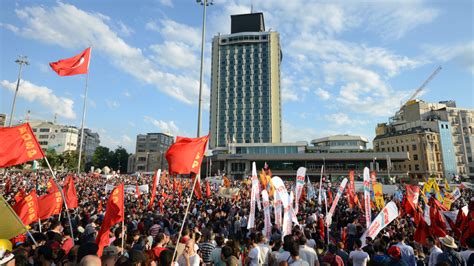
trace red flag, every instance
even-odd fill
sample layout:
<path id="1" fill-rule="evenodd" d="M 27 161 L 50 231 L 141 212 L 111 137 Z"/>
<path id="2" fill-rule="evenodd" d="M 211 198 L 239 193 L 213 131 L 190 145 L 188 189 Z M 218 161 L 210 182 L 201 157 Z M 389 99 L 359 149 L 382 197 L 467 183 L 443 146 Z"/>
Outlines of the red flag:
<path id="1" fill-rule="evenodd" d="M 328 204 L 330 207 L 333 201 L 333 195 L 331 190 L 329 189 L 328 188 L 327 195 Z"/>
<path id="2" fill-rule="evenodd" d="M 32 190 L 29 194 L 18 202 L 12 207 L 22 221 L 25 226 L 38 221 L 38 204 L 36 190 Z"/>
<path id="3" fill-rule="evenodd" d="M 91 48 L 89 47 L 79 54 L 73 57 L 65 59 L 62 59 L 56 62 L 51 62 L 50 65 L 53 70 L 60 76 L 68 76 L 80 74 L 86 74 L 88 73 L 90 58 Z"/>
<path id="4" fill-rule="evenodd" d="M 180 199 L 181 197 L 183 188 L 181 180 L 179 182 L 178 188 L 178 192 Z"/>
<path id="5" fill-rule="evenodd" d="M 50 193 L 39 197 L 38 199 L 39 215 L 38 214 L 40 220 L 46 219 L 54 215 L 60 214 L 61 213 L 62 205 L 62 199 L 60 191 L 56 190 L 56 192 Z"/>
<path id="6" fill-rule="evenodd" d="M 325 230 L 324 221 L 323 217 L 319 217 L 318 223 L 319 227 L 319 228 L 321 239 L 325 239 Z"/>
<path id="7" fill-rule="evenodd" d="M 6 181 L 5 188 L 5 194 L 6 194 L 10 193 L 11 187 L 11 179 L 9 176 Z"/>
<path id="8" fill-rule="evenodd" d="M 441 212 L 442 210 L 446 211 L 446 209 L 441 204 L 440 202 L 433 197 L 431 197 L 429 201 L 430 211 L 430 219 L 431 223 L 430 228 L 432 235 L 436 236 L 437 237 L 445 237 L 447 233 L 446 234 L 447 228 L 445 218 Z"/>
<path id="9" fill-rule="evenodd" d="M 198 138 L 187 138 L 178 136 L 175 143 L 170 146 L 166 153 L 166 158 L 168 162 L 170 174 L 184 174 L 199 173 L 200 167 L 204 154 L 208 140 L 209 136 L 206 136 Z"/>
<path id="10" fill-rule="evenodd" d="M 17 203 L 23 199 L 25 196 L 26 198 L 26 194 L 23 188 L 19 188 L 21 189 L 16 193 L 14 197 L 15 201 L 15 203 Z"/>
<path id="11" fill-rule="evenodd" d="M 47 193 L 52 193 L 58 191 L 58 189 L 53 179 L 51 178 L 50 178 L 47 183 Z"/>
<path id="12" fill-rule="evenodd" d="M 158 184 L 157 183 L 157 177 L 158 171 L 156 171 L 153 177 L 153 183 L 152 187 L 151 198 L 148 206 L 148 210 L 152 210 L 150 209 L 152 208 L 156 193 L 156 189 Z"/>
<path id="13" fill-rule="evenodd" d="M 406 199 L 404 203 L 405 212 L 408 214 L 413 215 L 418 206 L 419 194 L 419 187 L 416 185 L 406 185 Z"/>
<path id="14" fill-rule="evenodd" d="M 423 245 L 427 243 L 427 237 L 430 235 L 429 228 L 423 216 L 423 212 L 416 210 L 414 214 L 415 215 L 415 219 L 416 229 L 414 233 L 414 240 L 419 243 Z"/>
<path id="15" fill-rule="evenodd" d="M 64 184 L 63 193 L 64 193 L 67 206 L 68 209 L 78 208 L 78 200 L 76 191 L 74 183 L 72 176 L 67 176 L 64 182 Z"/>
<path id="16" fill-rule="evenodd" d="M 207 180 L 206 185 L 206 197 L 209 198 L 211 197 L 211 190 L 209 182 Z"/>
<path id="17" fill-rule="evenodd" d="M 136 184 L 136 194 L 139 207 L 140 209 L 141 207 L 141 195 L 140 190 L 138 184 Z"/>
<path id="18" fill-rule="evenodd" d="M 194 189 L 193 189 L 197 199 L 202 199 L 202 194 L 200 181 L 200 177 L 199 175 L 197 176 L 193 174 L 192 177 L 192 181 L 194 184 L 194 179 L 197 178 L 197 180 L 195 184 Z"/>
<path id="19" fill-rule="evenodd" d="M 0 127 L 0 168 L 3 168 L 24 163 L 25 162 L 45 157 L 45 156 L 33 133 L 29 124 L 25 123 L 14 127 Z"/>
<path id="20" fill-rule="evenodd" d="M 98 208 L 97 212 L 100 214 L 102 214 L 103 211 L 102 200 L 99 200 Z"/>
<path id="21" fill-rule="evenodd" d="M 111 227 L 117 223 L 124 220 L 124 184 L 122 183 L 113 189 L 109 197 L 106 208 L 106 212 L 99 232 L 96 239 L 96 242 L 99 247 L 97 254 L 99 257 L 102 256 L 103 248 L 109 245 L 109 232 Z"/>

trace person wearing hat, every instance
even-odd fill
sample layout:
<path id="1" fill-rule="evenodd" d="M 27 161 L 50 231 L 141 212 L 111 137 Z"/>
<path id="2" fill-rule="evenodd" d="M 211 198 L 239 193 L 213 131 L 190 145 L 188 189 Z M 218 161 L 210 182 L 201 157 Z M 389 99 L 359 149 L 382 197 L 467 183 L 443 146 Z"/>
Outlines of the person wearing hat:
<path id="1" fill-rule="evenodd" d="M 15 257 L 13 253 L 12 252 L 12 243 L 7 239 L 0 239 L 0 265 L 15 265 Z"/>
<path id="2" fill-rule="evenodd" d="M 386 264 L 386 265 L 401 266 L 407 266 L 407 263 L 403 260 L 401 258 L 401 251 L 399 247 L 395 245 L 392 245 L 387 251 L 389 258 Z"/>
<path id="3" fill-rule="evenodd" d="M 451 236 L 447 235 L 447 236 L 438 238 L 441 244 L 442 244 L 442 248 L 444 252 L 438 255 L 437 259 L 437 263 L 443 263 L 443 262 L 447 263 L 452 266 L 466 266 L 466 262 L 463 258 L 459 253 L 454 250 L 458 248 L 458 247 L 455 242 L 455 241 Z"/>

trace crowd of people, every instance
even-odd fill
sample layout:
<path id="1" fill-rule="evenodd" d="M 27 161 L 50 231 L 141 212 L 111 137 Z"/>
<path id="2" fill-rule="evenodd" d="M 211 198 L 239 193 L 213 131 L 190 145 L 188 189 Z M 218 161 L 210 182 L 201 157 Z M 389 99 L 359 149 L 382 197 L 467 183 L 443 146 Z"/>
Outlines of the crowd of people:
<path id="1" fill-rule="evenodd" d="M 462 243 L 451 227 L 445 237 L 427 236 L 424 244 L 414 241 L 415 225 L 412 217 L 404 212 L 403 201 L 393 199 L 394 195 L 384 195 L 385 203 L 394 200 L 399 207 L 400 215 L 374 238 L 360 239 L 366 229 L 363 207 L 349 206 L 344 194 L 338 203 L 329 228 L 324 225 L 324 217 L 326 213 L 325 202 L 320 205 L 316 197 L 301 198 L 297 215 L 298 224 L 294 224 L 290 234 L 283 236 L 282 229 L 272 225 L 270 237 L 264 236 L 264 211 L 255 210 L 255 227 L 247 229 L 250 209 L 251 183 L 238 180 L 231 181 L 231 187 L 240 189 L 235 197 L 224 197 L 218 193 L 218 185 L 212 185 L 210 198 L 205 195 L 200 199 L 193 197 L 181 235 L 179 234 L 187 205 L 187 199 L 191 192 L 191 180 L 187 178 L 162 177 L 152 207 L 148 209 L 150 194 L 130 192 L 125 194 L 125 218 L 123 223 L 117 223 L 110 231 L 110 244 L 104 249 L 101 257 L 97 256 L 98 247 L 96 238 L 105 214 L 109 191 L 105 189 L 106 184 L 115 186 L 120 183 L 133 186 L 147 184 L 151 187 L 152 175 L 117 175 L 108 179 L 84 174 L 73 178 L 78 198 L 78 207 L 70 210 L 70 223 L 65 210 L 60 214 L 30 225 L 29 233 L 7 240 L 0 240 L 0 263 L 8 265 L 176 265 L 183 266 L 214 265 L 218 266 L 229 265 L 315 265 L 409 265 L 474 265 L 474 235 L 470 235 Z M 29 191 L 35 189 L 38 195 L 46 194 L 47 182 L 51 176 L 49 172 L 25 173 L 7 173 L 1 182 L 0 193 L 12 206 L 15 202 L 15 196 L 20 190 Z M 474 208 L 474 193 L 468 189 L 461 189 L 461 197 L 452 204 L 450 210 L 459 210 L 464 206 L 469 206 L 468 219 L 472 219 Z M 284 181 L 288 191 L 294 188 L 295 181 Z M 58 183 L 61 187 L 66 174 L 59 174 Z M 373 219 L 380 210 L 372 206 Z M 424 209 L 424 202 L 420 196 L 420 208 Z M 7 191 L 5 185 L 7 181 L 11 184 Z M 185 189 L 177 189 L 176 182 Z M 202 181 L 203 192 L 207 188 Z M 337 186 L 331 187 L 336 194 Z"/>

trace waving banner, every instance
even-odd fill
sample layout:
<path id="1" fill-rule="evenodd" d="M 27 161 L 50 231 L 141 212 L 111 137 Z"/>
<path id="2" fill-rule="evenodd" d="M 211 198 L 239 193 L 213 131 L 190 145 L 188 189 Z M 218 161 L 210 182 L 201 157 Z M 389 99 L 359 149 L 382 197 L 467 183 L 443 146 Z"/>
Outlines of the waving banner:
<path id="1" fill-rule="evenodd" d="M 275 224 L 280 230 L 282 227 L 282 202 L 279 197 L 277 192 L 274 195 L 273 205 L 274 209 L 275 220 Z"/>
<path id="2" fill-rule="evenodd" d="M 363 235 L 362 234 L 361 240 L 364 246 L 365 244 L 366 237 L 370 237 L 374 240 L 377 235 L 377 234 L 389 224 L 396 218 L 397 218 L 399 214 L 398 209 L 396 205 L 393 201 L 390 201 L 378 215 L 370 225 Z"/>
<path id="3" fill-rule="evenodd" d="M 268 192 L 265 190 L 264 189 L 261 193 L 263 201 L 264 219 L 264 229 L 265 235 L 267 239 L 270 239 L 272 226 L 271 224 L 270 215 L 270 208 Z"/>
<path id="4" fill-rule="evenodd" d="M 383 196 L 383 193 L 382 184 L 376 182 L 373 187 L 374 194 L 375 198 L 375 201 L 377 208 L 381 209 L 384 208 L 385 204 Z"/>
<path id="5" fill-rule="evenodd" d="M 326 223 L 329 227 L 331 225 L 332 221 L 332 216 L 335 210 L 335 208 L 344 190 L 348 180 L 346 179 L 348 178 L 344 178 L 339 187 L 338 190 L 337 194 L 333 202 L 330 210 L 326 217 Z"/>
<path id="6" fill-rule="evenodd" d="M 321 166 L 320 182 L 319 187 L 318 203 L 321 207 L 322 203 L 322 182 L 324 169 L 324 165 Z"/>
<path id="7" fill-rule="evenodd" d="M 370 192 L 370 173 L 369 168 L 365 167 L 364 170 L 363 174 L 364 180 L 363 178 L 364 194 L 364 198 L 365 214 L 366 226 L 368 229 L 371 223 L 371 211 Z"/>
<path id="8" fill-rule="evenodd" d="M 283 236 L 288 235 L 286 234 L 291 234 L 291 228 L 292 226 L 290 208 L 291 208 L 290 203 L 290 199 L 286 188 L 283 182 L 280 177 L 276 176 L 272 177 L 272 182 L 274 186 L 276 191 L 275 195 L 278 195 L 278 198 L 282 203 L 284 211 L 283 225 L 282 226 Z"/>
<path id="9" fill-rule="evenodd" d="M 310 180 L 309 175 L 307 178 L 307 188 L 308 186 L 307 200 L 312 199 L 316 196 L 316 194 L 315 189 Z"/>
<path id="10" fill-rule="evenodd" d="M 259 181 L 258 179 L 256 167 L 256 163 L 254 161 L 252 164 L 252 185 L 251 194 L 250 209 L 250 213 L 248 221 L 247 228 L 248 229 L 255 227 L 255 208 L 257 197 L 259 197 L 258 192 L 259 194 L 259 189 L 258 185 Z"/>
<path id="11" fill-rule="evenodd" d="M 296 183 L 295 192 L 296 196 L 295 203 L 295 216 L 298 212 L 299 206 L 299 201 L 302 194 L 302 191 L 305 183 L 306 169 L 305 167 L 299 167 L 297 170 Z"/>

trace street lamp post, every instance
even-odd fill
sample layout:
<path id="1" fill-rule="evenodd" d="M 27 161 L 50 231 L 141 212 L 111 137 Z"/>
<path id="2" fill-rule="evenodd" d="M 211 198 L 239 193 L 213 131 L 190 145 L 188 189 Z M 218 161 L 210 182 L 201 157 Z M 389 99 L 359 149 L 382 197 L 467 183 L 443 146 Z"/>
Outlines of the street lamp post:
<path id="1" fill-rule="evenodd" d="M 205 39 L 206 19 L 206 12 L 207 6 L 212 5 L 213 5 L 213 0 L 197 0 L 195 1 L 203 6 L 203 12 L 202 33 L 201 47 L 200 64 L 200 76 L 199 91 L 198 108 L 197 137 L 200 137 L 201 129 L 202 106 L 202 94 L 203 80 L 204 70 L 203 68 Z"/>
<path id="2" fill-rule="evenodd" d="M 19 56 L 17 60 L 14 62 L 19 64 L 19 70 L 17 83 L 15 92 L 13 100 L 12 107 L 10 115 L 9 127 L 13 126 L 12 125 L 13 120 L 14 112 L 16 101 L 16 99 L 18 92 L 21 78 L 22 68 L 23 65 L 29 65 L 29 63 L 27 59 L 27 56 Z"/>

